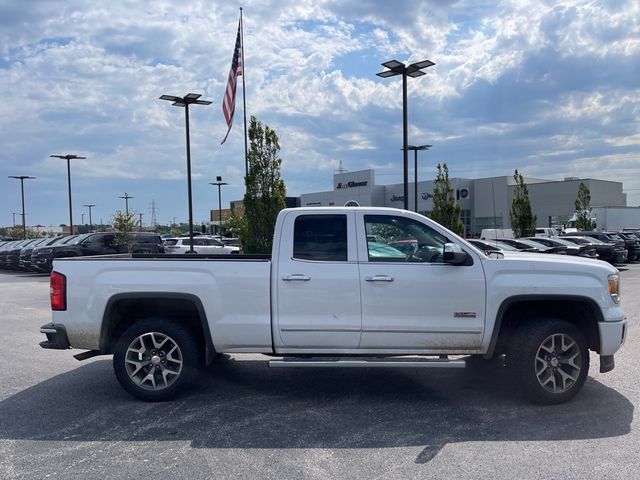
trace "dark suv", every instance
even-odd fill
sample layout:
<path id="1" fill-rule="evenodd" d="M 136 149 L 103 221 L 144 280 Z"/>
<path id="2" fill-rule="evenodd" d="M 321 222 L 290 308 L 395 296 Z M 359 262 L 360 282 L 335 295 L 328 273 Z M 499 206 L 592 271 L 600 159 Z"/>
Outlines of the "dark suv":
<path id="1" fill-rule="evenodd" d="M 626 248 L 625 242 L 618 234 L 593 231 L 582 231 L 571 234 L 572 236 L 591 237 L 613 245 L 617 253 L 616 263 L 622 263 L 626 261 L 628 256 L 628 251 Z"/>
<path id="2" fill-rule="evenodd" d="M 628 260 L 632 261 L 640 259 L 640 239 L 634 234 L 630 232 L 617 232 L 617 235 L 625 241 L 625 245 L 628 251 Z"/>
<path id="3" fill-rule="evenodd" d="M 101 232 L 81 235 L 71 238 L 65 242 L 54 244 L 46 248 L 34 250 L 32 264 L 42 271 L 51 271 L 53 259 L 57 258 L 104 255 L 128 253 L 127 245 L 116 244 L 116 234 L 112 232 Z M 160 238 L 156 233 L 138 232 L 133 232 L 128 234 L 133 240 L 132 253 L 164 253 L 164 248 Z"/>

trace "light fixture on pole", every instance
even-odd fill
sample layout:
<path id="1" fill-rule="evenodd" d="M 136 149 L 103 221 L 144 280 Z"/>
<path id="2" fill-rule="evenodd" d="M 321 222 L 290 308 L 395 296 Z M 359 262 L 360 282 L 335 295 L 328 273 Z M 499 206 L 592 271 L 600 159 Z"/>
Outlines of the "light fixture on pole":
<path id="1" fill-rule="evenodd" d="M 388 69 L 375 75 L 385 78 L 398 75 L 402 75 L 403 83 L 403 173 L 404 209 L 408 211 L 408 153 L 407 149 L 408 139 L 408 123 L 407 100 L 407 77 L 413 78 L 425 75 L 425 72 L 421 70 L 436 64 L 430 60 L 426 60 L 407 65 L 396 60 L 392 60 L 381 64 Z"/>
<path id="2" fill-rule="evenodd" d="M 88 207 L 89 211 L 89 232 L 93 231 L 92 230 L 92 210 L 90 209 L 96 205 L 94 204 L 86 204 L 83 206 Z"/>
<path id="3" fill-rule="evenodd" d="M 221 208 L 221 186 L 224 185 L 228 185 L 228 183 L 224 182 L 222 182 L 222 177 L 220 176 L 216 176 L 216 182 L 212 183 L 213 182 L 209 182 L 210 185 L 213 185 L 218 187 L 218 214 L 219 212 L 218 218 L 219 222 L 218 227 L 218 234 L 222 237 L 222 233 L 221 227 L 222 223 Z"/>
<path id="4" fill-rule="evenodd" d="M 129 196 L 127 192 L 126 193 L 125 191 L 124 196 L 117 197 L 125 200 L 125 211 L 127 216 L 129 215 L 128 202 L 128 201 L 130 198 L 134 198 L 136 197 Z"/>
<path id="5" fill-rule="evenodd" d="M 420 150 L 429 150 L 433 145 L 421 145 L 417 146 L 411 145 L 407 145 L 407 150 L 414 150 L 414 204 L 415 212 L 418 213 L 418 181 L 417 152 Z"/>
<path id="6" fill-rule="evenodd" d="M 27 239 L 26 232 L 25 208 L 24 195 L 24 187 L 23 187 L 25 179 L 34 179 L 37 177 L 25 176 L 9 176 L 7 177 L 20 180 L 21 186 L 22 211 L 22 219 L 23 235 L 23 239 Z"/>
<path id="7" fill-rule="evenodd" d="M 74 234 L 73 229 L 72 200 L 71 191 L 71 181 L 70 164 L 70 160 L 77 159 L 86 159 L 86 157 L 80 156 L 73 154 L 68 154 L 66 155 L 50 155 L 50 157 L 55 158 L 65 159 L 67 162 L 68 186 L 69 211 L 70 231 L 71 236 Z"/>
<path id="8" fill-rule="evenodd" d="M 189 226 L 190 248 L 189 253 L 194 254 L 195 252 L 193 244 L 193 216 L 192 199 L 191 176 L 190 140 L 189 125 L 189 104 L 204 105 L 209 105 L 213 102 L 204 100 L 199 100 L 201 94 L 189 93 L 183 97 L 168 95 L 163 95 L 159 98 L 162 100 L 171 101 L 173 106 L 181 107 L 185 108 L 186 142 L 187 170 L 188 194 Z"/>

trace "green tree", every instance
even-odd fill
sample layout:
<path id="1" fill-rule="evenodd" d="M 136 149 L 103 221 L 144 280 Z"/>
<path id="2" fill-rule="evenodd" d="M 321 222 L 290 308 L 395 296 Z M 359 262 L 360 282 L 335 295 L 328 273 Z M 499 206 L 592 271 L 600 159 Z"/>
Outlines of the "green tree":
<path id="1" fill-rule="evenodd" d="M 511 227 L 516 238 L 536 235 L 535 232 L 537 217 L 533 213 L 530 201 L 528 195 L 528 189 L 523 177 L 516 168 L 514 175 L 514 180 L 516 181 L 510 214 Z"/>
<path id="2" fill-rule="evenodd" d="M 250 123 L 249 134 L 250 148 L 248 154 L 248 172 L 245 178 L 246 192 L 244 197 L 245 217 L 244 227 L 240 233 L 241 245 L 245 253 L 271 253 L 276 218 L 278 214 L 285 206 L 286 187 L 280 176 L 281 159 L 279 155 L 280 146 L 278 137 L 275 131 L 252 116 Z"/>
<path id="3" fill-rule="evenodd" d="M 591 197 L 589 188 L 585 184 L 581 182 L 579 186 L 577 198 L 575 201 L 575 208 L 577 217 L 576 224 L 577 229 L 586 231 L 591 230 L 595 227 L 594 223 L 591 219 L 591 214 L 592 210 L 591 205 Z"/>
<path id="4" fill-rule="evenodd" d="M 136 214 L 134 213 L 124 213 L 119 210 L 113 215 L 113 225 L 116 232 L 115 235 L 115 245 L 125 245 L 130 254 L 131 253 L 135 243 L 135 239 L 129 234 L 134 230 L 137 223 L 135 218 Z"/>
<path id="5" fill-rule="evenodd" d="M 449 180 L 448 167 L 445 162 L 443 165 L 437 164 L 437 174 L 435 179 L 432 199 L 433 203 L 433 208 L 429 215 L 430 218 L 447 228 L 458 234 L 462 234 L 464 229 L 464 225 L 461 219 L 461 207 L 456 202 L 455 196 Z"/>
<path id="6" fill-rule="evenodd" d="M 244 215 L 238 215 L 232 212 L 231 215 L 227 216 L 222 225 L 222 231 L 223 231 L 232 237 L 239 237 L 243 231 L 246 227 L 246 220 Z"/>

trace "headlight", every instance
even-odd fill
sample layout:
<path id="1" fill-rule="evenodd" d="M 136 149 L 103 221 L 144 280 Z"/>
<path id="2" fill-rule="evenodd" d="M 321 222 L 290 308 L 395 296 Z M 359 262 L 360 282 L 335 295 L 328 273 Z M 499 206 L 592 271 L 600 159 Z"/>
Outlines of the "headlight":
<path id="1" fill-rule="evenodd" d="M 608 276 L 608 286 L 609 292 L 613 301 L 617 304 L 620 302 L 620 279 L 619 274 L 613 274 Z"/>

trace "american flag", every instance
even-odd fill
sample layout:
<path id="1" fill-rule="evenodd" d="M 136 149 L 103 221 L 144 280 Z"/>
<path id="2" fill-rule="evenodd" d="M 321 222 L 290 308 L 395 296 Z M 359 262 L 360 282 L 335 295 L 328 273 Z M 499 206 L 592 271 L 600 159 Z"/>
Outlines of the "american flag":
<path id="1" fill-rule="evenodd" d="M 221 144 L 224 144 L 229 134 L 233 124 L 233 118 L 235 110 L 235 102 L 237 81 L 237 77 L 243 74 L 242 54 L 241 25 L 240 20 L 239 24 L 233 56 L 226 89 L 222 105 L 222 108 L 225 119 L 228 126 L 228 130 Z"/>

